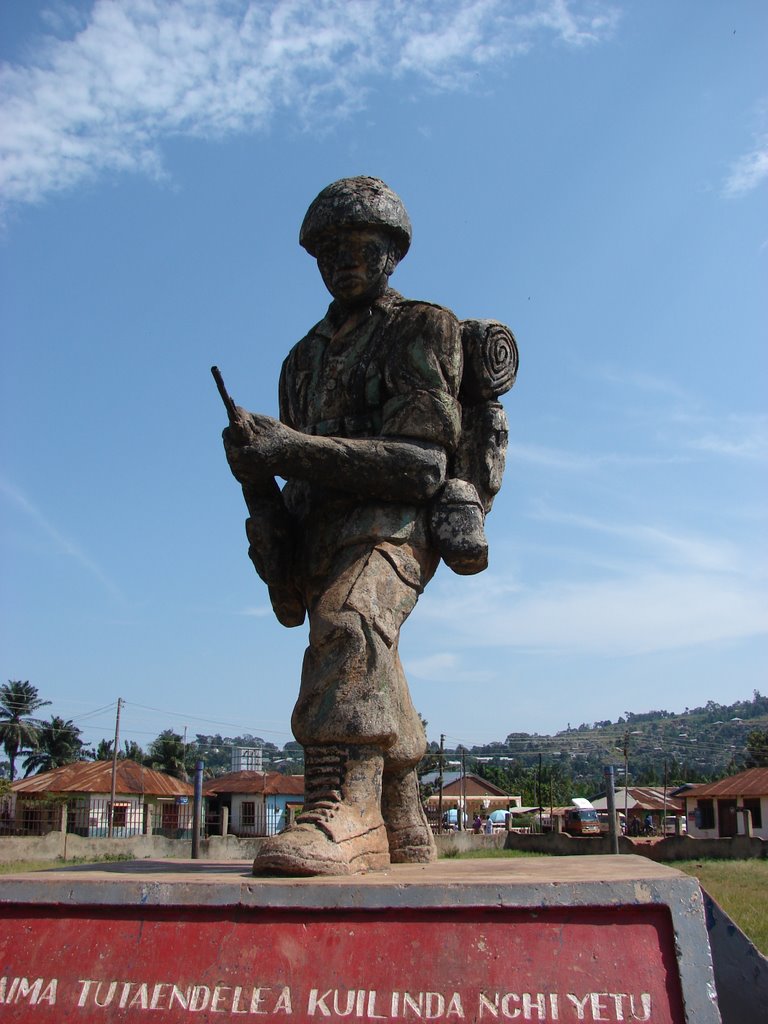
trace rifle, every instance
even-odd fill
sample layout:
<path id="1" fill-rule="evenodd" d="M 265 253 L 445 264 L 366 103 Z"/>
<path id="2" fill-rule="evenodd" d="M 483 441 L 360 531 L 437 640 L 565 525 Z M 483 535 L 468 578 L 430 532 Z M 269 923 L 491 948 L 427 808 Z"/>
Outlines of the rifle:
<path id="1" fill-rule="evenodd" d="M 273 475 L 267 472 L 261 477 L 257 474 L 241 486 L 249 514 L 245 529 L 250 543 L 249 555 L 260 577 L 268 584 L 271 602 L 278 620 L 285 626 L 295 626 L 304 623 L 305 609 L 302 597 L 290 578 L 290 566 L 293 548 L 292 525 L 284 506 L 280 489 Z M 249 430 L 246 422 L 227 390 L 218 366 L 211 366 L 211 372 L 227 412 L 231 429 L 239 433 L 243 441 L 247 441 Z"/>
<path id="2" fill-rule="evenodd" d="M 231 427 L 242 428 L 242 420 L 238 413 L 237 407 L 227 390 L 221 373 L 218 367 L 214 365 L 210 368 L 220 395 L 227 411 Z"/>

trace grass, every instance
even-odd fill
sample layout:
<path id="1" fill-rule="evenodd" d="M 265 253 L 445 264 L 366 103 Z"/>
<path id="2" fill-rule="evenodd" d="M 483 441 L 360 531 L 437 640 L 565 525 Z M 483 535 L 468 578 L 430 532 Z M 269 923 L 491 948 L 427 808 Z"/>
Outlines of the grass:
<path id="1" fill-rule="evenodd" d="M 768 956 L 768 860 L 701 860 L 675 861 L 672 866 L 698 879 L 702 885 L 747 936 L 761 953 Z M 75 864 L 117 862 L 126 858 L 115 855 L 107 855 L 99 858 L 79 858 L 43 862 L 19 861 L 0 863 L 0 874 L 48 870 Z M 514 858 L 547 855 L 522 851 L 506 851 L 502 849 L 465 851 L 460 853 L 452 849 L 442 856 L 446 859 L 483 859 Z"/>
<path id="2" fill-rule="evenodd" d="M 699 879 L 702 886 L 732 919 L 763 955 L 768 955 L 768 860 L 725 860 L 702 859 L 689 861 L 676 861 L 669 865 Z"/>
<path id="3" fill-rule="evenodd" d="M 96 864 L 108 862 L 118 862 L 126 860 L 126 857 L 118 855 L 106 855 L 92 858 L 82 857 L 70 858 L 66 859 L 60 858 L 49 861 L 29 861 L 21 860 L 4 862 L 0 863 L 0 875 L 49 870 L 84 864 Z"/>
<path id="4" fill-rule="evenodd" d="M 688 861 L 673 861 L 671 866 L 697 878 L 702 886 L 746 935 L 762 954 L 768 956 L 768 859 L 733 860 L 699 859 Z M 523 851 L 489 850 L 460 851 L 448 850 L 447 857 L 460 859 L 544 856 Z"/>
<path id="5" fill-rule="evenodd" d="M 484 859 L 515 858 L 524 857 L 526 858 L 547 856 L 547 854 L 532 851 L 530 852 L 518 850 L 491 849 L 487 850 L 481 849 L 461 851 L 454 847 L 449 847 L 446 851 L 440 854 L 440 859 Z"/>

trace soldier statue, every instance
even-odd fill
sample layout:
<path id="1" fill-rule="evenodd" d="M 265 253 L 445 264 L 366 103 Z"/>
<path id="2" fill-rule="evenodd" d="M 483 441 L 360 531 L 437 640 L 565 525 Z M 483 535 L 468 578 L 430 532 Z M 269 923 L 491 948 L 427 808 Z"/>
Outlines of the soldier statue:
<path id="1" fill-rule="evenodd" d="M 326 314 L 290 352 L 282 367 L 279 388 L 280 420 L 230 406 L 230 425 L 224 432 L 226 456 L 248 504 L 249 556 L 267 585 L 278 621 L 292 627 L 309 618 L 309 637 L 291 729 L 305 750 L 305 803 L 294 825 L 264 840 L 254 864 L 254 875 L 346 875 L 405 862 L 428 862 L 436 858 L 435 843 L 420 800 L 416 767 L 426 749 L 425 731 L 411 699 L 398 652 L 399 631 L 442 559 L 458 573 L 477 573 L 488 564 L 483 520 L 500 485 L 507 438 L 506 418 L 497 398 L 513 384 L 518 357 L 511 331 L 494 321 L 459 321 L 449 310 L 427 302 L 407 300 L 388 286 L 390 276 L 411 245 L 411 223 L 400 198 L 378 178 L 356 177 L 333 182 L 312 201 L 300 230 L 300 244 L 313 256 L 333 300 Z"/>

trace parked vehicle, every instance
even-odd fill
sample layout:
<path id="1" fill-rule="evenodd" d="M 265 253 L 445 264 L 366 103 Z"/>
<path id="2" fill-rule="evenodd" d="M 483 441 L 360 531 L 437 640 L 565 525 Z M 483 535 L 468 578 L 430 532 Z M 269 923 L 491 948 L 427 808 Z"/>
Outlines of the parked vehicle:
<path id="1" fill-rule="evenodd" d="M 457 808 L 452 808 L 443 813 L 442 825 L 445 830 L 458 830 L 459 818 Z M 465 812 L 463 816 L 464 829 L 469 830 L 470 824 L 468 814 Z"/>
<path id="2" fill-rule="evenodd" d="M 676 823 L 680 821 L 680 834 L 683 835 L 687 834 L 687 823 L 684 815 L 669 815 L 664 818 L 664 835 L 677 835 L 677 827 Z"/>
<path id="3" fill-rule="evenodd" d="M 572 807 L 566 808 L 564 816 L 564 831 L 569 834 L 577 836 L 586 835 L 599 835 L 601 830 L 596 810 L 588 800 L 581 798 L 572 798 Z"/>
<path id="4" fill-rule="evenodd" d="M 606 811 L 598 811 L 597 814 L 600 827 L 601 833 L 608 833 L 610 824 L 610 814 Z M 626 834 L 626 820 L 622 811 L 617 814 L 618 822 L 617 827 L 620 834 Z"/>

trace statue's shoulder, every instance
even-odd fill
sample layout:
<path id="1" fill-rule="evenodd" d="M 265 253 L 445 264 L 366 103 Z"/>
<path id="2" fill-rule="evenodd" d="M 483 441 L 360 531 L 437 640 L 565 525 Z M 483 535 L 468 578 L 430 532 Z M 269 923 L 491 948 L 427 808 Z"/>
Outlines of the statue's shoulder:
<path id="1" fill-rule="evenodd" d="M 426 300 L 406 298 L 398 293 L 392 293 L 390 301 L 393 311 L 404 315 L 423 316 L 429 318 L 449 320 L 458 323 L 458 320 L 452 310 L 436 303 Z"/>
<path id="2" fill-rule="evenodd" d="M 284 372 L 291 368 L 300 368 L 305 364 L 312 363 L 316 352 L 324 347 L 326 340 L 333 333 L 326 316 L 312 327 L 305 336 L 293 345 L 285 359 L 283 365 Z"/>
<path id="3" fill-rule="evenodd" d="M 443 339 L 444 343 L 455 344 L 459 341 L 461 332 L 460 323 L 453 311 L 439 304 L 424 300 L 405 298 L 396 294 L 390 305 L 390 322 L 396 336 L 413 335 L 415 330 L 425 341 Z"/>

